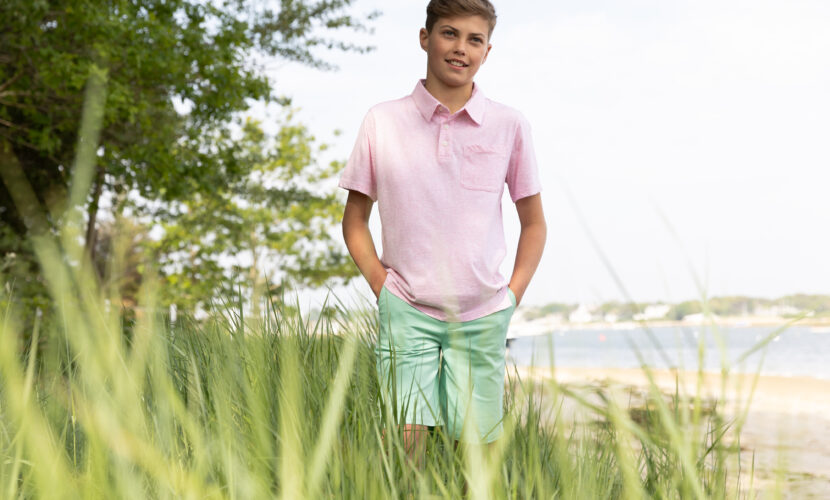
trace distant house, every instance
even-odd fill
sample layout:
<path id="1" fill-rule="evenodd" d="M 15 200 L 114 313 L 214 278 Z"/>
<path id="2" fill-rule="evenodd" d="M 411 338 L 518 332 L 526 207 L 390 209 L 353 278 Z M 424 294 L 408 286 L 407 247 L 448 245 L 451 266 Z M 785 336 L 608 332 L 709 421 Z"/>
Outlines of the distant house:
<path id="1" fill-rule="evenodd" d="M 640 321 L 664 319 L 672 307 L 664 304 L 658 304 L 656 305 L 648 305 L 642 313 L 633 314 L 633 320 Z"/>
<path id="2" fill-rule="evenodd" d="M 786 305 L 773 305 L 768 307 L 756 307 L 754 311 L 754 316 L 769 317 L 777 317 L 794 316 L 800 314 L 801 310 L 795 307 Z"/>
<path id="3" fill-rule="evenodd" d="M 575 310 L 570 313 L 568 319 L 570 323 L 589 323 L 593 321 L 593 316 L 589 308 L 584 304 L 580 304 Z"/>
<path id="4" fill-rule="evenodd" d="M 703 313 L 696 313 L 692 314 L 685 315 L 682 319 L 683 323 L 699 324 L 703 324 L 706 318 Z"/>

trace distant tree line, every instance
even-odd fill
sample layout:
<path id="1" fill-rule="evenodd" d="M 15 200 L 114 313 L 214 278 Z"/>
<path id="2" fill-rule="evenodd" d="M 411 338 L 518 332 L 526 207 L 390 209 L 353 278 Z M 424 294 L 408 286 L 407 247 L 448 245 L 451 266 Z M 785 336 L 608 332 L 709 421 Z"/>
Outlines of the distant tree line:
<path id="1" fill-rule="evenodd" d="M 720 316 L 738 316 L 755 314 L 759 311 L 776 307 L 781 308 L 791 308 L 802 312 L 811 311 L 817 316 L 830 316 L 830 296 L 820 295 L 794 294 L 775 299 L 770 299 L 741 296 L 711 297 L 707 301 L 708 312 Z M 624 303 L 617 301 L 609 301 L 591 308 L 591 313 L 601 318 L 607 315 L 614 315 L 618 321 L 632 320 L 636 314 L 641 313 L 652 303 Z M 578 308 L 579 304 L 551 303 L 546 305 L 527 308 L 524 317 L 530 320 L 557 314 L 566 317 Z M 690 300 L 671 305 L 664 319 L 673 320 L 680 320 L 689 315 L 704 312 L 703 302 L 699 300 Z"/>

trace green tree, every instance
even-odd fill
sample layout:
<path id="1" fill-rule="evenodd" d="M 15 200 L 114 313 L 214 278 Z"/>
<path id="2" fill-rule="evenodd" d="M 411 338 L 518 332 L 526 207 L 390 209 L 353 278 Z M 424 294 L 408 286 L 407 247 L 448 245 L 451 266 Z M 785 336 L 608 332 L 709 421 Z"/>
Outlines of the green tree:
<path id="1" fill-rule="evenodd" d="M 273 4 L 248 0 L 209 2 L 190 0 L 6 0 L 0 4 L 0 178 L 0 265 L 7 272 L 15 271 L 26 290 L 37 287 L 37 275 L 23 272 L 34 268 L 27 236 L 35 232 L 55 232 L 68 210 L 84 210 L 86 225 L 84 244 L 89 255 L 94 258 L 100 201 L 108 196 L 118 201 L 116 212 L 130 211 L 137 219 L 148 216 L 174 230 L 184 228 L 192 232 L 180 244 L 212 237 L 207 232 L 197 233 L 207 225 L 184 216 L 177 210 L 182 204 L 196 210 L 236 197 L 239 206 L 218 206 L 219 218 L 257 214 L 238 209 L 247 195 L 253 204 L 276 203 L 278 215 L 307 221 L 333 210 L 334 198 L 319 195 L 312 204 L 304 205 L 297 187 L 258 189 L 250 185 L 251 174 L 269 161 L 250 164 L 257 143 L 249 129 L 246 141 L 233 141 L 234 120 L 254 102 L 289 104 L 277 94 L 256 57 L 294 61 L 323 69 L 331 67 L 316 51 L 330 49 L 365 52 L 369 47 L 345 43 L 327 35 L 338 30 L 361 31 L 376 12 L 359 19 L 348 13 L 352 0 L 282 0 Z M 99 75 L 104 104 L 89 193 L 79 207 L 69 207 L 69 186 L 74 173 L 73 162 L 83 144 L 79 134 L 85 90 L 93 75 Z M 288 272 L 310 284 L 320 283 L 326 275 L 354 275 L 339 250 L 325 244 L 317 253 L 300 249 L 309 237 L 322 235 L 318 224 L 296 239 L 279 234 L 280 244 L 274 245 L 277 229 L 257 233 L 262 245 L 304 257 L 311 268 L 304 275 L 293 268 Z M 298 147 L 311 147 L 308 132 L 295 128 L 286 132 Z M 17 188 L 23 180 L 35 194 L 21 208 Z M 289 170 L 300 176 L 308 156 L 296 155 Z M 42 213 L 46 216 L 35 220 L 25 214 Z M 174 247 L 169 236 L 164 248 Z"/>
<path id="2" fill-rule="evenodd" d="M 316 146 L 306 127 L 294 124 L 289 113 L 274 137 L 267 135 L 256 121 L 248 120 L 242 126 L 242 136 L 234 141 L 245 151 L 245 163 L 251 169 L 247 174 L 207 192 L 199 192 L 182 200 L 176 208 L 178 215 L 165 214 L 164 237 L 151 245 L 155 260 L 168 263 L 164 273 L 167 283 L 164 292 L 166 301 L 190 309 L 206 297 L 232 295 L 236 289 L 254 287 L 264 292 L 263 268 L 276 266 L 280 272 L 278 289 L 290 284 L 305 283 L 313 286 L 325 284 L 332 276 L 348 276 L 354 274 L 354 265 L 347 255 L 339 251 L 339 241 L 331 238 L 330 227 L 343 214 L 334 189 L 320 188 L 320 182 L 329 178 L 342 167 L 338 161 L 322 167 L 316 157 L 326 145 Z M 233 267 L 223 266 L 222 259 L 235 261 Z"/>
<path id="3" fill-rule="evenodd" d="M 819 315 L 826 316 L 830 311 L 830 296 L 821 295 L 795 294 L 783 297 L 774 301 L 776 305 L 791 306 L 804 311 L 812 311 Z"/>
<path id="4" fill-rule="evenodd" d="M 678 320 L 682 320 L 686 315 L 697 314 L 703 312 L 703 309 L 700 301 L 694 300 L 692 301 L 685 301 L 675 305 L 671 308 L 667 316 L 669 319 Z"/>
<path id="5" fill-rule="evenodd" d="M 561 303 L 550 303 L 543 306 L 540 306 L 528 308 L 524 314 L 524 317 L 529 320 L 532 320 L 544 317 L 550 315 L 558 314 L 566 317 L 578 307 L 576 305 Z"/>

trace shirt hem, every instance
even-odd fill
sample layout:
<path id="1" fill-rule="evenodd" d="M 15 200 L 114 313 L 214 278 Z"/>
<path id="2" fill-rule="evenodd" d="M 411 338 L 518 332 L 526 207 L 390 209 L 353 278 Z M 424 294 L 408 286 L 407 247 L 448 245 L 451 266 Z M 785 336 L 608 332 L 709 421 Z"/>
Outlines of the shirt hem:
<path id="1" fill-rule="evenodd" d="M 483 304 L 472 310 L 457 315 L 457 317 L 451 321 L 450 314 L 440 309 L 411 302 L 398 290 L 396 285 L 391 283 L 387 280 L 385 286 L 388 292 L 391 293 L 419 311 L 437 320 L 444 322 L 466 322 L 478 319 L 500 311 L 505 310 L 512 306 L 512 302 L 507 295 L 508 286 L 504 285 L 495 296 Z M 509 304 L 507 307 L 503 306 L 505 299 Z"/>
<path id="2" fill-rule="evenodd" d="M 514 203 L 520 199 L 535 195 L 540 193 L 542 189 L 535 189 L 537 190 L 532 190 L 526 193 L 520 193 L 516 195 L 515 196 L 511 195 L 511 198 Z"/>

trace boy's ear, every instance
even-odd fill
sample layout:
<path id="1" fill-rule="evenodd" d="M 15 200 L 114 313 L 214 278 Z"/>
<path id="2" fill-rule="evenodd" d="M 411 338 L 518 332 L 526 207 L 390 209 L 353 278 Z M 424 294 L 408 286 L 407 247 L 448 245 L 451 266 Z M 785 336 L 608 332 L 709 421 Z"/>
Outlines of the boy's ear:
<path id="1" fill-rule="evenodd" d="M 490 51 L 492 48 L 492 46 L 493 45 L 489 44 L 488 45 L 483 58 L 482 61 L 482 63 L 483 65 L 486 61 Z"/>
<path id="2" fill-rule="evenodd" d="M 428 49 L 428 44 L 429 32 L 425 29 L 427 28 L 421 28 L 419 34 L 421 48 L 425 51 L 429 50 Z"/>

